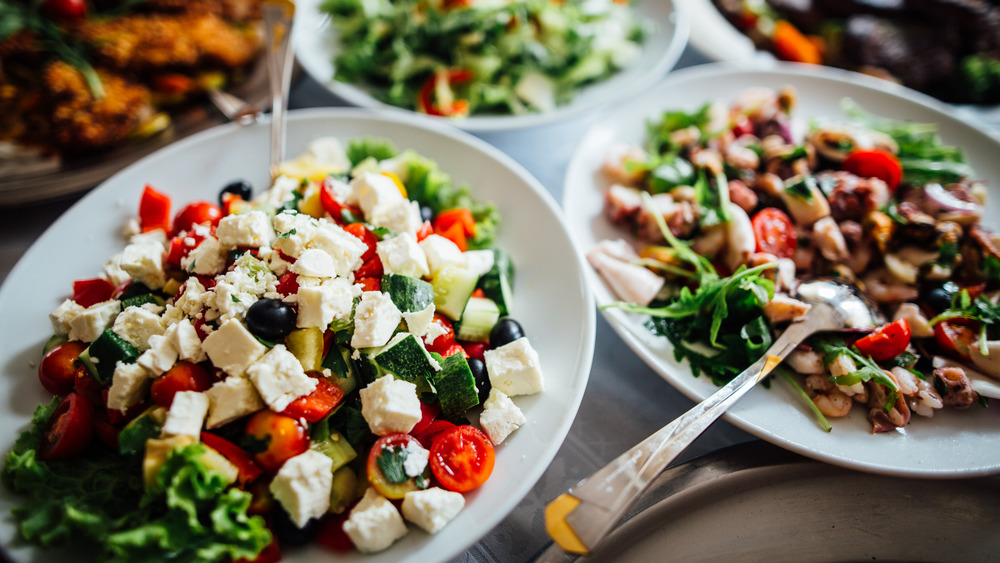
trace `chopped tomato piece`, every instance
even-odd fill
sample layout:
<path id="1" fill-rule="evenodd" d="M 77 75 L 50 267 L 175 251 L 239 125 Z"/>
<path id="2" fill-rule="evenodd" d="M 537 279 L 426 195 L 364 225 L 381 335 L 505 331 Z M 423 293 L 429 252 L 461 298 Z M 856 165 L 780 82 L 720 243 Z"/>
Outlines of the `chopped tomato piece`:
<path id="1" fill-rule="evenodd" d="M 373 277 L 363 277 L 365 278 L 356 279 L 355 283 L 361 284 L 363 291 L 381 291 L 381 279 Z"/>
<path id="2" fill-rule="evenodd" d="M 466 358 L 476 358 L 484 361 L 484 353 L 488 347 L 488 343 L 478 342 L 460 342 L 465 352 Z"/>
<path id="3" fill-rule="evenodd" d="M 376 246 L 379 241 L 378 237 L 361 223 L 352 223 L 345 226 L 344 229 L 351 234 L 360 239 L 368 246 L 368 250 L 362 255 L 362 261 L 366 262 L 372 259 L 376 254 Z"/>
<path id="4" fill-rule="evenodd" d="M 486 296 L 484 291 L 480 288 L 476 288 L 471 295 L 471 297 L 481 298 L 485 298 Z"/>
<path id="5" fill-rule="evenodd" d="M 843 169 L 860 177 L 869 178 L 874 177 L 883 180 L 891 191 L 895 190 L 901 182 L 902 176 L 902 167 L 900 161 L 894 154 L 882 149 L 858 149 L 851 152 L 842 165 Z"/>
<path id="6" fill-rule="evenodd" d="M 344 391 L 324 377 L 318 377 L 316 387 L 310 394 L 297 398 L 288 405 L 281 413 L 294 418 L 301 418 L 314 423 L 319 421 L 337 406 L 344 399 Z"/>
<path id="7" fill-rule="evenodd" d="M 861 354 L 870 356 L 874 361 L 888 361 L 900 355 L 909 345 L 911 334 L 909 322 L 905 317 L 883 326 L 871 333 L 855 341 L 854 345 Z"/>
<path id="8" fill-rule="evenodd" d="M 176 393 L 183 391 L 205 391 L 211 387 L 214 382 L 212 374 L 200 365 L 184 361 L 180 361 L 152 383 L 150 393 L 152 399 L 158 405 L 169 408 Z"/>
<path id="9" fill-rule="evenodd" d="M 203 443 L 216 451 L 236 466 L 238 470 L 237 480 L 240 484 L 244 485 L 253 481 L 263 472 L 253 461 L 249 455 L 241 448 L 235 444 L 217 435 L 203 431 L 200 436 Z"/>
<path id="10" fill-rule="evenodd" d="M 82 306 L 87 307 L 110 299 L 115 288 L 109 281 L 101 278 L 94 278 L 90 279 L 78 280 L 73 282 L 73 301 Z"/>
<path id="11" fill-rule="evenodd" d="M 343 526 L 350 514 L 347 510 L 340 514 L 327 513 L 320 520 L 316 538 L 317 542 L 325 547 L 337 552 L 341 552 L 345 553 L 354 551 L 355 547 L 347 534 L 343 530 Z"/>
<path id="12" fill-rule="evenodd" d="M 212 226 L 216 226 L 223 216 L 222 211 L 218 206 L 211 202 L 205 201 L 196 201 L 186 205 L 175 215 L 173 223 L 173 234 L 177 234 L 183 231 L 190 231 L 194 225 L 208 224 Z"/>
<path id="13" fill-rule="evenodd" d="M 41 359 L 38 369 L 38 376 L 42 386 L 47 391 L 55 395 L 63 396 L 73 391 L 80 370 L 87 371 L 77 361 L 79 355 L 88 347 L 80 341 L 69 341 L 52 348 Z"/>
<path id="14" fill-rule="evenodd" d="M 444 230 L 435 230 L 435 233 L 452 241 L 464 253 L 467 249 L 467 238 L 463 226 L 458 223 L 454 223 Z"/>
<path id="15" fill-rule="evenodd" d="M 259 450 L 252 454 L 254 461 L 264 470 L 270 472 L 276 471 L 289 459 L 304 452 L 309 448 L 310 440 L 306 427 L 296 419 L 265 408 L 252 415 L 247 423 L 245 431 L 246 436 L 254 441 Z"/>
<path id="16" fill-rule="evenodd" d="M 93 422 L 94 416 L 92 404 L 86 399 L 76 393 L 69 393 L 59 404 L 50 419 L 45 430 L 41 443 L 38 448 L 38 458 L 47 461 L 66 459 L 81 453 L 91 442 L 93 435 Z"/>
<path id="17" fill-rule="evenodd" d="M 457 426 L 453 423 L 445 420 L 434 420 L 424 429 L 420 432 L 414 434 L 415 436 L 425 449 L 430 449 L 434 441 L 440 434 Z"/>
<path id="18" fill-rule="evenodd" d="M 148 408 L 148 404 L 144 400 L 127 408 L 124 412 L 117 409 L 105 408 L 105 417 L 110 424 L 116 426 L 123 426 L 140 415 Z M 99 405 L 106 406 L 110 389 L 102 389 L 101 402 L 94 404 L 95 408 Z"/>
<path id="19" fill-rule="evenodd" d="M 439 313 L 434 313 L 432 323 L 436 324 L 443 330 L 443 334 L 438 335 L 432 342 L 428 341 L 427 337 L 424 338 L 425 348 L 430 352 L 435 352 L 442 355 L 455 344 L 455 335 L 453 325 L 451 321 Z"/>
<path id="20" fill-rule="evenodd" d="M 287 272 L 279 278 L 275 288 L 277 292 L 284 296 L 292 295 L 297 293 L 299 288 L 298 279 L 298 274 L 291 272 Z"/>
<path id="21" fill-rule="evenodd" d="M 375 278 L 380 279 L 384 274 L 384 268 L 380 257 L 375 256 L 363 263 L 355 272 L 355 278 Z"/>
<path id="22" fill-rule="evenodd" d="M 760 211 L 750 220 L 756 241 L 756 251 L 771 254 L 780 258 L 789 258 L 793 256 L 797 246 L 797 232 L 790 218 L 781 209 L 770 207 Z"/>
<path id="23" fill-rule="evenodd" d="M 476 232 L 475 220 L 470 210 L 464 207 L 445 210 L 440 213 L 435 217 L 433 222 L 435 231 L 446 231 L 453 225 L 457 223 L 461 225 L 463 232 L 466 237 L 474 237 Z"/>
<path id="24" fill-rule="evenodd" d="M 328 213 L 335 222 L 342 225 L 344 223 L 343 212 L 346 210 L 357 216 L 361 215 L 357 209 L 353 208 L 342 201 L 338 195 L 333 184 L 334 180 L 330 178 L 325 178 L 320 187 L 320 203 L 326 213 Z"/>
<path id="25" fill-rule="evenodd" d="M 462 425 L 449 430 L 435 438 L 431 447 L 429 463 L 435 478 L 446 489 L 458 492 L 468 492 L 482 485 L 491 475 L 495 462 L 495 452 L 492 442 L 483 432 L 472 426 Z"/>
<path id="26" fill-rule="evenodd" d="M 147 184 L 140 199 L 139 214 L 139 221 L 142 232 L 147 232 L 158 229 L 161 229 L 168 233 L 171 231 L 171 199 L 166 195 L 158 191 L 151 186 Z"/>
<path id="27" fill-rule="evenodd" d="M 439 403 L 428 403 L 420 402 L 422 418 L 409 432 L 412 436 L 417 436 L 433 422 L 434 422 L 441 410 Z"/>
<path id="28" fill-rule="evenodd" d="M 422 241 L 432 234 L 434 234 L 434 230 L 432 225 L 430 221 L 424 221 L 420 228 L 417 231 L 416 235 L 418 242 Z"/>
<path id="29" fill-rule="evenodd" d="M 978 323 L 972 319 L 962 318 L 954 318 L 938 322 L 934 327 L 934 334 L 936 342 L 945 350 L 963 359 L 971 359 L 970 349 L 978 339 L 978 331 L 975 327 Z"/>

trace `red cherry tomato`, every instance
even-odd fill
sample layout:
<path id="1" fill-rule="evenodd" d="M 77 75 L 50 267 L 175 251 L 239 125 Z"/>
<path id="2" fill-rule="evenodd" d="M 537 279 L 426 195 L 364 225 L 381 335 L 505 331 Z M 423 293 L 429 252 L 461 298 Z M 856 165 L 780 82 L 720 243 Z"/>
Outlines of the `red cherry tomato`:
<path id="1" fill-rule="evenodd" d="M 222 212 L 220 208 L 213 203 L 206 201 L 196 201 L 186 205 L 175 215 L 173 223 L 173 235 L 183 231 L 190 231 L 193 226 L 207 223 L 212 226 L 216 226 L 222 217 Z"/>
<path id="2" fill-rule="evenodd" d="M 780 258 L 791 258 L 797 247 L 797 233 L 789 216 L 779 209 L 771 207 L 760 210 L 751 220 L 752 227 L 756 241 L 756 251 L 771 254 Z"/>
<path id="3" fill-rule="evenodd" d="M 297 398 L 288 405 L 281 413 L 294 418 L 301 418 L 314 423 L 319 421 L 332 411 L 344 398 L 344 391 L 324 377 L 316 377 L 317 386 L 310 394 Z"/>
<path id="4" fill-rule="evenodd" d="M 87 369 L 82 367 L 76 371 L 75 386 L 76 392 L 94 405 L 105 405 L 103 397 L 104 389 L 101 385 Z"/>
<path id="5" fill-rule="evenodd" d="M 888 361 L 900 355 L 909 344 L 911 336 L 909 321 L 904 317 L 898 320 L 883 326 L 871 333 L 855 341 L 854 345 L 861 354 L 870 356 L 874 361 Z"/>
<path id="6" fill-rule="evenodd" d="M 735 137 L 739 137 L 745 135 L 754 135 L 754 126 L 751 120 L 746 115 L 738 114 L 731 118 L 731 129 Z"/>
<path id="7" fill-rule="evenodd" d="M 418 230 L 416 235 L 418 242 L 422 242 L 426 238 L 432 234 L 434 234 L 434 230 L 432 225 L 430 221 L 425 221 Z"/>
<path id="8" fill-rule="evenodd" d="M 938 322 L 934 327 L 934 334 L 936 342 L 946 351 L 963 359 L 970 359 L 971 355 L 970 350 L 973 345 L 978 339 L 977 322 L 971 319 L 961 318 L 955 318 Z"/>
<path id="9" fill-rule="evenodd" d="M 363 241 L 368 247 L 367 251 L 361 257 L 363 262 L 367 262 L 376 256 L 376 245 L 379 241 L 378 237 L 361 223 L 352 223 L 345 226 L 344 230 Z"/>
<path id="10" fill-rule="evenodd" d="M 148 405 L 146 401 L 141 401 L 129 407 L 123 412 L 117 409 L 105 408 L 105 412 L 101 416 L 106 419 L 112 425 L 118 427 L 123 426 L 137 417 L 147 409 Z M 100 403 L 94 403 L 95 409 L 98 405 L 106 407 L 109 393 L 109 389 L 103 389 Z"/>
<path id="11" fill-rule="evenodd" d="M 384 267 L 380 257 L 379 256 L 375 256 L 363 263 L 355 272 L 355 279 L 366 278 L 374 278 L 381 279 L 384 274 Z"/>
<path id="12" fill-rule="evenodd" d="M 860 177 L 868 178 L 875 177 L 884 181 L 892 192 L 896 189 L 902 178 L 902 167 L 899 160 L 894 154 L 882 149 L 858 149 L 851 152 L 842 165 L 843 169 Z"/>
<path id="13" fill-rule="evenodd" d="M 171 209 L 171 199 L 166 195 L 158 191 L 151 186 L 147 184 L 140 199 L 139 212 L 139 221 L 142 232 L 147 232 L 158 229 L 162 229 L 166 232 L 170 233 Z"/>
<path id="14" fill-rule="evenodd" d="M 210 388 L 214 382 L 212 375 L 209 371 L 199 365 L 184 361 L 179 361 L 159 378 L 155 379 L 151 386 L 150 394 L 154 402 L 158 405 L 169 408 L 176 393 L 183 391 L 204 391 Z"/>
<path id="15" fill-rule="evenodd" d="M 298 279 L 298 274 L 291 272 L 287 272 L 279 278 L 275 288 L 277 292 L 284 296 L 292 295 L 297 293 L 299 288 Z"/>
<path id="16" fill-rule="evenodd" d="M 364 278 L 356 279 L 355 283 L 362 285 L 362 291 L 381 291 L 381 278 L 366 277 Z"/>
<path id="17" fill-rule="evenodd" d="M 256 465 L 251 458 L 245 451 L 235 444 L 217 435 L 203 431 L 201 434 L 201 441 L 207 446 L 216 451 L 237 467 L 238 471 L 237 480 L 242 486 L 255 480 L 262 472 L 261 468 Z"/>
<path id="18" fill-rule="evenodd" d="M 69 341 L 52 348 L 41 359 L 38 369 L 38 376 L 42 386 L 49 392 L 55 395 L 63 396 L 73 391 L 76 383 L 77 375 L 80 370 L 87 371 L 76 361 L 79 355 L 88 347 L 80 341 Z"/>
<path id="19" fill-rule="evenodd" d="M 465 354 L 467 358 L 476 358 L 480 360 L 484 360 L 484 353 L 488 347 L 488 343 L 476 342 L 461 342 L 461 346 L 463 347 Z"/>
<path id="20" fill-rule="evenodd" d="M 343 526 L 350 514 L 347 510 L 340 514 L 327 513 L 320 520 L 316 537 L 316 541 L 325 547 L 337 552 L 348 553 L 355 551 L 355 546 L 348 536 L 343 530 Z"/>
<path id="21" fill-rule="evenodd" d="M 495 452 L 492 442 L 483 432 L 472 426 L 461 425 L 447 431 L 434 438 L 430 451 L 430 465 L 435 478 L 446 489 L 458 492 L 468 492 L 482 485 L 491 475 L 495 462 Z"/>
<path id="22" fill-rule="evenodd" d="M 370 451 L 367 462 L 367 475 L 369 482 L 377 492 L 388 499 L 397 500 L 404 498 L 407 492 L 419 490 L 413 477 L 401 482 L 391 482 L 379 465 L 379 458 L 393 455 L 397 452 L 406 448 L 411 443 L 419 443 L 416 438 L 408 434 L 396 433 L 381 437 L 375 442 Z"/>
<path id="23" fill-rule="evenodd" d="M 73 282 L 73 301 L 84 307 L 89 307 L 94 304 L 109 300 L 116 288 L 107 280 L 100 278 L 92 278 L 94 279 L 77 280 Z"/>
<path id="24" fill-rule="evenodd" d="M 38 458 L 47 461 L 65 459 L 75 456 L 87 448 L 93 438 L 93 407 L 90 402 L 76 393 L 70 393 L 60 402 L 49 421 L 38 449 Z"/>
<path id="25" fill-rule="evenodd" d="M 434 420 L 418 433 L 414 433 L 415 436 L 425 449 L 430 449 L 436 437 L 442 433 L 455 427 L 455 424 L 445 420 Z"/>
<path id="26" fill-rule="evenodd" d="M 427 403 L 421 402 L 421 420 L 411 429 L 409 433 L 416 437 L 432 423 L 440 413 L 441 409 L 439 403 Z"/>
<path id="27" fill-rule="evenodd" d="M 304 452 L 309 448 L 310 440 L 306 427 L 297 419 L 266 409 L 262 409 L 256 413 L 248 420 L 245 432 L 247 436 L 256 439 L 255 450 L 251 450 L 252 459 L 264 470 L 268 472 L 275 472 L 289 459 Z"/>
<path id="28" fill-rule="evenodd" d="M 95 417 L 93 424 L 93 429 L 94 433 L 103 444 L 113 451 L 119 451 L 118 439 L 121 429 L 104 419 Z"/>
<path id="29" fill-rule="evenodd" d="M 87 15 L 88 7 L 85 0 L 45 0 L 43 4 L 44 10 L 48 16 L 56 20 L 71 21 L 77 21 L 81 20 Z"/>
<path id="30" fill-rule="evenodd" d="M 452 322 L 444 316 L 435 312 L 431 323 L 438 324 L 440 328 L 444 329 L 444 333 L 436 337 L 432 342 L 427 342 L 426 336 L 424 341 L 426 349 L 431 352 L 435 352 L 445 356 L 444 352 L 449 350 L 455 343 L 455 335 Z"/>

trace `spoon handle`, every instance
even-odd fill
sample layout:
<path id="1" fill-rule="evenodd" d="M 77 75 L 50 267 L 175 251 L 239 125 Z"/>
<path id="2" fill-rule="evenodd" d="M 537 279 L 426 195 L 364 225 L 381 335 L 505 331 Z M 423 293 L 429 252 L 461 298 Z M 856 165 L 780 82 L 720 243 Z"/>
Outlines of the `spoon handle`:
<path id="1" fill-rule="evenodd" d="M 295 5 L 291 0 L 267 0 L 262 7 L 265 24 L 267 61 L 270 87 L 272 98 L 271 147 L 271 175 L 276 173 L 277 165 L 285 159 L 285 115 L 287 108 L 287 98 L 290 86 L 293 53 L 290 47 L 291 32 L 294 19 Z"/>
<path id="2" fill-rule="evenodd" d="M 605 466 L 547 505 L 545 514 L 547 531 L 557 544 L 568 553 L 588 554 L 618 522 L 624 514 L 642 494 L 652 480 L 660 473 L 725 411 L 777 366 L 800 342 L 816 331 L 816 326 L 808 318 L 790 325 L 761 358 L 712 395 Z"/>

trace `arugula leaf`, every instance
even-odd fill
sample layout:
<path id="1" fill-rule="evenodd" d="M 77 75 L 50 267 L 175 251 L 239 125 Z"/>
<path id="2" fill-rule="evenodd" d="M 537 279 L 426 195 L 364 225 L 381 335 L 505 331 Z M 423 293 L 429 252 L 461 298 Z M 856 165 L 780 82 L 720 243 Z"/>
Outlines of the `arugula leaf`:
<path id="1" fill-rule="evenodd" d="M 401 446 L 390 446 L 381 450 L 376 459 L 378 465 L 386 479 L 390 483 L 401 483 L 406 482 L 409 478 L 404 469 L 404 464 L 407 457 L 407 451 Z"/>

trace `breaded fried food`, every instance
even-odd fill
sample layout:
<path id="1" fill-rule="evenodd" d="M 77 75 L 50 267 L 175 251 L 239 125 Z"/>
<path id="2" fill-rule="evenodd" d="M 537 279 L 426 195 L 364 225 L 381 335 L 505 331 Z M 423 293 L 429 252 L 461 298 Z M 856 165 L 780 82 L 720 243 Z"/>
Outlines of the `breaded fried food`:
<path id="1" fill-rule="evenodd" d="M 49 94 L 51 107 L 51 131 L 53 139 L 60 146 L 78 151 L 108 147 L 123 140 L 141 123 L 152 115 L 151 94 L 144 86 L 130 82 L 120 76 L 101 70 L 97 71 L 104 89 L 104 96 L 96 100 L 80 71 L 65 62 L 57 61 L 45 67 L 43 79 L 45 87 Z"/>
<path id="2" fill-rule="evenodd" d="M 183 12 L 190 13 L 210 13 L 220 16 L 229 21 L 244 22 L 262 19 L 262 0 L 146 0 L 144 7 L 152 11 L 159 12 L 179 13 Z"/>
<path id="3" fill-rule="evenodd" d="M 187 13 L 178 15 L 153 14 L 131 15 L 110 20 L 100 19 L 85 20 L 77 31 L 83 41 L 89 45 L 103 64 L 122 72 L 146 72 L 159 69 L 198 68 L 214 67 L 235 68 L 245 65 L 254 58 L 260 41 L 256 32 L 250 27 L 239 28 L 211 13 Z"/>

